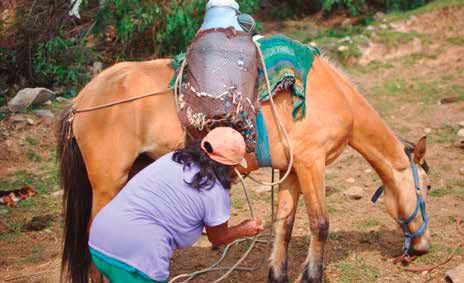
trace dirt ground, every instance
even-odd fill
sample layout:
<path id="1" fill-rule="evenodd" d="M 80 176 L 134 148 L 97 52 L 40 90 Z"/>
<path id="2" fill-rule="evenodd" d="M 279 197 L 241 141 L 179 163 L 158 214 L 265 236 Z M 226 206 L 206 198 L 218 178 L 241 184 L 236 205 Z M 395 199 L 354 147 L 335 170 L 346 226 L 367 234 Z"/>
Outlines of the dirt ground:
<path id="1" fill-rule="evenodd" d="M 346 72 L 391 127 L 400 135 L 415 142 L 423 135 L 427 135 L 427 161 L 432 169 L 429 176 L 433 187 L 427 201 L 427 211 L 430 218 L 431 246 L 430 253 L 415 260 L 413 266 L 430 265 L 444 259 L 463 238 L 456 233 L 456 216 L 464 216 L 464 149 L 457 147 L 459 124 L 464 118 L 464 5 L 450 6 L 421 13 L 410 13 L 409 17 L 388 22 L 389 31 L 414 35 L 410 41 L 391 46 L 376 36 L 363 49 L 357 61 L 346 68 Z M 0 282 L 59 282 L 58 275 L 62 241 L 62 218 L 59 188 L 57 184 L 53 132 L 55 119 L 38 117 L 30 112 L 0 120 L 0 190 L 14 189 L 25 183 L 34 185 L 39 194 L 13 208 L 0 207 Z M 445 272 L 464 262 L 464 249 L 458 249 L 456 256 L 447 264 L 430 272 L 408 273 L 392 262 L 392 258 L 400 254 L 403 242 L 403 233 L 395 222 L 386 212 L 382 197 L 375 205 L 370 202 L 370 197 L 381 183 L 380 179 L 361 156 L 349 148 L 332 164 L 328 166 L 326 173 L 327 200 L 330 216 L 330 233 L 325 255 L 325 282 L 445 282 Z M 212 250 L 207 238 L 204 236 L 191 248 L 176 252 L 171 262 L 171 277 L 205 268 L 219 259 L 222 250 Z M 305 207 L 301 198 L 289 250 L 289 278 L 292 282 L 301 272 L 310 242 L 310 233 Z M 224 282 L 266 282 L 271 245 L 259 243 L 242 265 L 247 267 L 258 266 L 255 272 L 234 272 Z M 247 180 L 247 185 L 256 215 L 270 223 L 271 194 Z M 250 217 L 246 201 L 239 185 L 232 188 L 232 225 Z M 240 258 L 251 242 L 245 242 L 231 248 L 222 266 L 231 266 Z M 46 215 L 50 220 L 38 231 L 32 231 L 25 226 L 35 217 Z M 223 272 L 211 272 L 195 278 L 192 282 L 212 282 Z M 364 188 L 360 199 L 354 200 L 343 193 L 354 186 Z M 263 169 L 254 174 L 264 180 L 269 180 L 271 171 Z M 49 108 L 57 115 L 65 102 L 54 102 Z M 456 97 L 452 103 L 440 103 L 442 98 Z"/>

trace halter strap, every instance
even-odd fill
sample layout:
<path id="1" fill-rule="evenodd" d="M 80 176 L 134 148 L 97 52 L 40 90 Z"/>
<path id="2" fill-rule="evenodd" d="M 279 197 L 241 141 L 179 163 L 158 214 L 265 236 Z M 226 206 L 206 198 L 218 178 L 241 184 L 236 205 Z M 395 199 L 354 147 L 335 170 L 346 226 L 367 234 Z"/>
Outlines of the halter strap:
<path id="1" fill-rule="evenodd" d="M 410 154 L 408 154 L 411 161 L 411 167 L 415 186 L 416 190 L 417 202 L 415 211 L 406 219 L 397 221 L 401 227 L 403 231 L 405 236 L 405 240 L 403 246 L 403 252 L 408 252 L 410 248 L 411 244 L 413 238 L 417 238 L 423 234 L 427 226 L 429 220 L 426 211 L 425 202 L 420 192 L 420 187 L 419 176 L 416 165 Z M 423 220 L 423 223 L 417 231 L 413 233 L 410 232 L 408 225 L 417 216 L 419 209 L 420 209 Z M 372 202 L 375 203 L 385 189 L 382 184 L 376 191 L 371 199 Z"/>

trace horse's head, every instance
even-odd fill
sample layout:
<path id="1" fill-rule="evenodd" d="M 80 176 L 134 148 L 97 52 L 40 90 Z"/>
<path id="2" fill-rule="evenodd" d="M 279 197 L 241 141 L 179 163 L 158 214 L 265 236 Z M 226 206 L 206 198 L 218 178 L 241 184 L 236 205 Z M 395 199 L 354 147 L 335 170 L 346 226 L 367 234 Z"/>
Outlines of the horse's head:
<path id="1" fill-rule="evenodd" d="M 410 178 L 405 178 L 401 183 L 401 189 L 408 191 L 405 198 L 400 198 L 400 207 L 404 209 L 405 213 L 412 211 L 414 213 L 404 216 L 408 218 L 397 219 L 405 234 L 404 252 L 417 255 L 428 253 L 429 247 L 429 232 L 427 226 L 428 222 L 428 218 L 425 205 L 428 194 L 431 187 L 428 177 L 429 167 L 425 160 L 426 148 L 426 137 L 424 136 L 415 144 L 410 142 L 404 141 L 405 148 L 405 152 L 409 159 L 410 164 L 407 175 Z"/>

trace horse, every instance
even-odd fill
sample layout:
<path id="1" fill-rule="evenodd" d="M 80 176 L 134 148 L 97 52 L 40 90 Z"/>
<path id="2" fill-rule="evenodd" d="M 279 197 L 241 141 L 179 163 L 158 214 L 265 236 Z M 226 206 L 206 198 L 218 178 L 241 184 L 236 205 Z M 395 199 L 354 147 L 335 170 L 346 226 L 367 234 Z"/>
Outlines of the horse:
<path id="1" fill-rule="evenodd" d="M 277 110 L 294 150 L 292 171 L 279 187 L 275 226 L 275 235 L 270 260 L 268 276 L 268 282 L 287 282 L 287 253 L 299 197 L 303 195 L 308 217 L 311 240 L 303 271 L 296 282 L 321 282 L 323 277 L 323 261 L 324 251 L 329 232 L 329 221 L 324 182 L 324 173 L 326 166 L 334 161 L 348 145 L 360 153 L 370 164 L 381 178 L 385 188 L 385 203 L 387 211 L 404 229 L 406 240 L 403 250 L 412 254 L 423 254 L 428 252 L 429 246 L 425 201 L 428 191 L 416 189 L 429 187 L 425 166 L 426 140 L 423 136 L 416 144 L 404 145 L 364 97 L 340 71 L 323 56 L 315 56 L 313 65 L 307 76 L 306 98 L 309 109 L 303 119 L 295 120 L 292 115 L 291 93 L 283 89 L 274 99 Z M 58 128 L 58 157 L 65 215 L 62 267 L 62 277 L 72 282 L 88 282 L 91 262 L 88 250 L 88 229 L 94 217 L 121 189 L 127 181 L 133 166 L 144 167 L 138 163 L 145 156 L 153 160 L 184 145 L 186 134 L 178 119 L 175 98 L 171 90 L 166 90 L 174 74 L 170 58 L 141 62 L 120 62 L 106 69 L 92 79 L 80 92 L 73 102 L 71 109 L 64 110 Z M 285 172 L 289 163 L 288 145 L 284 139 L 268 102 L 261 102 L 262 110 L 267 127 L 273 168 Z M 163 93 L 89 112 L 74 113 L 72 109 L 83 109 L 158 91 Z M 248 166 L 242 173 L 258 170 L 258 163 L 253 154 L 246 154 Z"/>

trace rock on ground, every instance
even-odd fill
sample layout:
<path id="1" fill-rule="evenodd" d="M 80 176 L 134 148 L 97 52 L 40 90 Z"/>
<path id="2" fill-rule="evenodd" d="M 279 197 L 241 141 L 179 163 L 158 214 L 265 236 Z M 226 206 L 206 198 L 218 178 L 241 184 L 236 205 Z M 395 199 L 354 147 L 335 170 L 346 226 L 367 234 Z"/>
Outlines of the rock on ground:
<path id="1" fill-rule="evenodd" d="M 51 99 L 55 96 L 54 92 L 48 89 L 44 88 L 26 88 L 21 90 L 17 93 L 15 97 L 8 102 L 8 107 L 11 112 L 19 112 L 23 110 L 30 105 L 34 103 L 39 104 L 43 103 Z"/>
<path id="2" fill-rule="evenodd" d="M 460 129 L 457 134 L 459 137 L 464 137 L 464 128 L 462 129 Z"/>
<path id="3" fill-rule="evenodd" d="M 33 110 L 33 113 L 37 115 L 38 116 L 53 118 L 55 118 L 55 115 L 49 110 L 40 109 L 38 110 Z"/>
<path id="4" fill-rule="evenodd" d="M 458 283 L 464 283 L 464 262 L 453 269 L 447 271 L 445 274 L 447 282 Z"/>
<path id="5" fill-rule="evenodd" d="M 352 199 L 361 199 L 363 195 L 364 191 L 362 187 L 357 186 L 353 186 L 343 192 L 343 194 L 351 198 Z"/>

